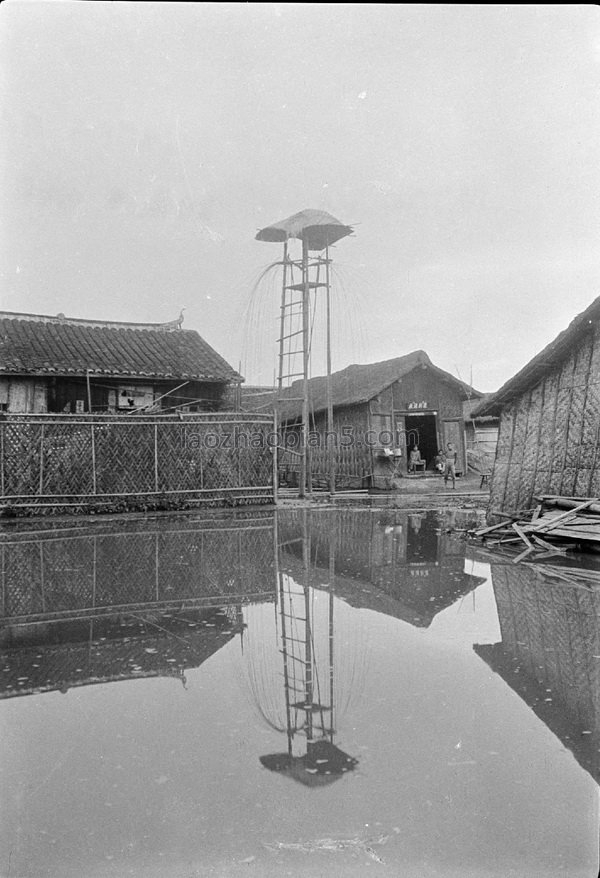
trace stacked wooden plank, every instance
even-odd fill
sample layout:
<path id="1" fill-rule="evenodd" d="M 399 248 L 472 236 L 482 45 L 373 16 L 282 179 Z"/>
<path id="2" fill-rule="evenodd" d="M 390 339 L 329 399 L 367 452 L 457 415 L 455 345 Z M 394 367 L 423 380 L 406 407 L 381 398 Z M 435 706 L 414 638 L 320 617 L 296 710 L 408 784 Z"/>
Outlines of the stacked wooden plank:
<path id="1" fill-rule="evenodd" d="M 512 559 L 514 564 L 525 560 L 540 562 L 557 555 L 565 555 L 568 551 L 578 549 L 600 549 L 600 498 L 581 498 L 544 495 L 536 499 L 537 506 L 529 510 L 497 513 L 503 520 L 496 524 L 473 531 L 472 536 L 481 538 L 488 547 L 501 548 L 516 547 L 522 550 Z"/>

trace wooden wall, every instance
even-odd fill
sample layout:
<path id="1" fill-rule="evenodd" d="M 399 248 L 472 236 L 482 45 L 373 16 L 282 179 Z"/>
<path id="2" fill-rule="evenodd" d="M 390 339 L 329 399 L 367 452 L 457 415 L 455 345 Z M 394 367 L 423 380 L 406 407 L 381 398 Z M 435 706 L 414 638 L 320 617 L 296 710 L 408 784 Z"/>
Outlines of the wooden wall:
<path id="1" fill-rule="evenodd" d="M 187 411 L 198 412 L 222 409 L 225 387 L 224 383 L 190 381 L 183 387 L 177 389 L 184 382 L 180 379 L 157 382 L 149 378 L 133 379 L 91 376 L 89 386 L 93 413 L 124 410 L 118 405 L 121 388 L 134 389 L 134 404 L 138 406 L 163 396 L 158 405 L 163 411 L 177 406 L 188 407 Z M 8 376 L 0 379 L 0 408 L 11 413 L 78 413 L 89 412 L 88 385 L 85 377 L 35 377 Z M 162 395 L 175 390 L 166 397 Z"/>
<path id="2" fill-rule="evenodd" d="M 43 379 L 25 378 L 18 376 L 14 377 L 0 378 L 0 406 L 2 410 L 17 413 L 33 412 L 42 413 L 47 411 L 47 384 Z"/>

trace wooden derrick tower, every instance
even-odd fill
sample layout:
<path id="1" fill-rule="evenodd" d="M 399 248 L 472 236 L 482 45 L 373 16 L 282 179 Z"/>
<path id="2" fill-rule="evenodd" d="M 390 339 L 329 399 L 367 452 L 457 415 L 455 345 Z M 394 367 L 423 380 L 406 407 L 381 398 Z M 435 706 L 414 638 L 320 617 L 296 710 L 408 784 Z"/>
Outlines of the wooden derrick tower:
<path id="1" fill-rule="evenodd" d="M 316 296 L 325 294 L 326 300 L 326 348 L 328 397 L 327 416 L 327 432 L 333 435 L 333 412 L 330 388 L 331 364 L 331 279 L 329 247 L 341 239 L 353 233 L 352 227 L 345 225 L 324 211 L 304 210 L 288 218 L 260 230 L 256 236 L 257 240 L 283 244 L 283 274 L 281 298 L 277 390 L 278 410 L 285 390 L 294 380 L 302 389 L 301 396 L 292 398 L 288 393 L 285 399 L 303 402 L 298 453 L 300 457 L 299 492 L 301 497 L 312 490 L 308 441 L 309 423 L 309 388 L 312 327 L 316 306 Z M 329 485 L 331 493 L 335 491 L 334 449 L 329 442 Z M 301 241 L 301 253 L 299 257 L 291 257 L 289 243 L 292 238 Z"/>

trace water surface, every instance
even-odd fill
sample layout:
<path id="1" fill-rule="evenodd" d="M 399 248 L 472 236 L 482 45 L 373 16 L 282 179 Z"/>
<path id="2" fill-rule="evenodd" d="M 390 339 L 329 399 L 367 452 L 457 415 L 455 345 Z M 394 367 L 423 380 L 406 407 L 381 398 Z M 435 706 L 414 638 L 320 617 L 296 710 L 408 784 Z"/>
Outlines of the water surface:
<path id="1" fill-rule="evenodd" d="M 476 520 L 474 512 L 408 513 L 382 508 L 335 509 L 313 508 L 127 523 L 8 531 L 2 535 L 1 778 L 1 875 L 13 878 L 194 878 L 198 876 L 491 876 L 597 876 L 598 867 L 600 656 L 600 593 L 539 575 L 531 566 L 481 560 L 463 532 Z"/>

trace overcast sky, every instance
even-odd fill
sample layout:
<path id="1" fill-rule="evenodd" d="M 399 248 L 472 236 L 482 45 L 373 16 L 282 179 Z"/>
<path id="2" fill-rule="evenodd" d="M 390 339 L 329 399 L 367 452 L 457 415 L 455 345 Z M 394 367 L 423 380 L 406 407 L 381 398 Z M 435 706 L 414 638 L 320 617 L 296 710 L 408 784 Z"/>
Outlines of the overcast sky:
<path id="1" fill-rule="evenodd" d="M 433 5 L 6 2 L 0 6 L 2 143 L 1 308 L 8 310 L 114 320 L 158 322 L 174 319 L 185 308 L 185 327 L 198 330 L 251 383 L 272 382 L 279 301 L 273 277 L 254 287 L 262 268 L 280 256 L 280 246 L 254 241 L 256 230 L 305 208 L 325 209 L 356 230 L 332 249 L 336 270 L 333 368 L 381 360 L 424 348 L 435 364 L 486 391 L 496 390 L 600 294 L 600 10 L 591 5 Z"/>

